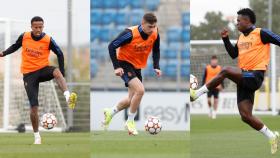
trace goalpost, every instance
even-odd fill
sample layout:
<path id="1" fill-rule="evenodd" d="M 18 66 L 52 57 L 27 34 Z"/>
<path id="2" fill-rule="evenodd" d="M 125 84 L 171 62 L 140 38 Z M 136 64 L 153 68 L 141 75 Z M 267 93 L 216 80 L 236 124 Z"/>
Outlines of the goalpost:
<path id="1" fill-rule="evenodd" d="M 3 132 L 14 131 L 19 124 L 25 124 L 26 130 L 32 130 L 31 123 L 29 117 L 29 113 L 30 107 L 24 87 L 22 78 L 22 74 L 20 72 L 21 55 L 20 50 L 10 55 L 5 56 L 0 62 L 0 88 L 3 90 L 0 90 L 0 131 Z M 56 90 L 55 86 L 52 80 L 48 82 L 42 83 L 40 84 L 39 99 L 39 117 L 41 117 L 44 113 L 49 112 L 54 113 L 57 118 L 58 122 L 57 127 L 49 131 L 64 131 L 66 128 L 66 123 Z M 15 42 L 18 36 L 25 31 L 29 31 L 28 27 L 31 25 L 22 21 L 5 18 L 0 18 L 0 51 L 7 49 L 11 44 Z"/>
<path id="2" fill-rule="evenodd" d="M 265 80 L 263 85 L 260 89 L 260 91 L 257 91 L 255 97 L 254 113 L 259 114 L 266 114 L 277 115 L 280 108 L 278 103 L 280 100 L 276 99 L 280 97 L 280 70 L 278 70 L 280 63 L 276 63 L 277 59 L 280 60 L 280 55 L 275 54 L 278 50 L 280 53 L 280 49 L 275 46 L 276 45 L 271 44 L 271 59 L 269 69 L 266 75 L 271 74 Z M 224 47 L 222 40 L 190 40 L 191 50 L 191 73 L 195 75 L 201 83 L 204 68 L 210 61 L 211 55 L 217 55 L 219 60 L 219 64 L 222 66 L 237 66 L 237 60 L 232 60 L 227 53 Z M 225 90 L 220 94 L 229 93 L 225 96 L 230 96 L 236 95 L 236 89 L 235 84 L 226 79 L 224 84 L 226 85 Z M 231 40 L 232 43 L 235 44 L 237 40 Z M 279 86 L 278 91 L 276 90 Z M 236 99 L 235 102 L 236 105 Z"/>

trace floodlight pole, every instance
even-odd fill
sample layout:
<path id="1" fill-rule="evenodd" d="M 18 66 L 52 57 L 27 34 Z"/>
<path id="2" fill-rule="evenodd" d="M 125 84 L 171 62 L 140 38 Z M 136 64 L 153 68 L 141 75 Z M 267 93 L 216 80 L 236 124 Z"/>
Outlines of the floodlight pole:
<path id="1" fill-rule="evenodd" d="M 277 115 L 276 107 L 277 105 L 276 90 L 277 85 L 276 78 L 276 52 L 275 45 L 271 45 L 270 51 L 271 53 L 271 61 L 270 65 L 271 69 L 271 76 L 270 74 L 271 80 L 271 91 L 270 95 L 271 101 L 271 106 L 270 106 L 272 111 L 272 115 Z M 273 0 L 269 0 L 268 3 L 268 26 L 269 30 L 272 30 L 272 8 Z"/>
<path id="2" fill-rule="evenodd" d="M 67 34 L 68 35 L 67 42 L 67 81 L 68 83 L 72 83 L 72 0 L 67 0 Z M 73 112 L 72 110 L 68 108 L 67 111 L 67 122 L 68 128 L 71 128 L 73 125 Z M 71 85 L 68 85 L 69 89 L 70 92 L 72 88 Z"/>
<path id="3" fill-rule="evenodd" d="M 10 57 L 9 55 L 5 57 L 4 62 L 4 94 L 3 111 L 3 128 L 4 130 L 8 130 L 9 122 L 9 116 L 10 92 L 10 75 L 11 77 L 10 68 Z M 8 18 L 5 22 L 5 49 L 6 49 L 10 46 L 11 40 L 11 22 Z"/>

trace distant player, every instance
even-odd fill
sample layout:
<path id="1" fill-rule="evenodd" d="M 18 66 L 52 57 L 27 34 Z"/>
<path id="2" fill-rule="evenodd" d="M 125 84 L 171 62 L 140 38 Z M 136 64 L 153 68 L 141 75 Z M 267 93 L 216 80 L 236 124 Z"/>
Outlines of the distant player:
<path id="1" fill-rule="evenodd" d="M 215 88 L 207 92 L 207 96 L 209 111 L 209 117 L 213 119 L 216 119 L 216 115 L 218 104 L 219 96 L 219 92 L 222 88 L 222 83 Z M 204 72 L 202 84 L 204 85 L 206 83 L 210 82 L 210 80 L 214 78 L 221 70 L 222 69 L 220 65 L 218 65 L 218 59 L 215 55 L 211 57 L 211 60 L 209 65 L 207 65 Z M 212 106 L 212 103 L 212 95 L 214 98 L 214 102 Z"/>
<path id="2" fill-rule="evenodd" d="M 134 120 L 139 106 L 145 90 L 142 80 L 141 69 L 145 68 L 147 64 L 148 57 L 153 50 L 153 65 L 155 73 L 159 78 L 161 75 L 161 71 L 159 66 L 160 50 L 159 48 L 160 44 L 160 37 L 158 31 L 157 24 L 157 20 L 156 16 L 152 13 L 146 13 L 143 17 L 141 25 L 133 26 L 126 29 L 115 39 L 109 44 L 109 53 L 113 64 L 114 70 L 115 75 L 121 77 L 124 82 L 126 87 L 128 87 L 128 96 L 121 100 L 117 105 L 110 108 L 104 109 L 104 117 L 103 125 L 105 129 L 107 129 L 111 120 L 114 115 L 120 111 L 129 107 L 128 118 L 125 124 L 126 129 L 127 128 L 129 135 L 138 135 Z M 116 52 L 118 48 L 118 54 Z"/>
<path id="3" fill-rule="evenodd" d="M 19 36 L 15 44 L 11 45 L 8 49 L 0 53 L 0 56 L 3 57 L 12 53 L 22 47 L 22 58 L 21 71 L 23 75 L 24 86 L 28 97 L 31 108 L 30 109 L 30 117 L 34 133 L 34 137 L 35 139 L 34 144 L 41 144 L 41 139 L 38 128 L 39 128 L 39 123 L 38 108 L 39 104 L 38 101 L 39 83 L 55 79 L 59 87 L 64 93 L 65 99 L 68 104 L 69 108 L 74 109 L 76 103 L 77 95 L 69 92 L 64 77 L 64 58 L 63 53 L 53 39 L 48 35 L 42 32 L 44 27 L 44 22 L 42 18 L 38 16 L 36 16 L 31 19 L 31 32 L 25 32 Z M 49 65 L 49 61 L 50 49 L 57 55 L 59 65 L 59 69 L 55 67 Z"/>
<path id="4" fill-rule="evenodd" d="M 239 112 L 243 121 L 249 125 L 256 130 L 262 133 L 268 138 L 271 145 L 271 153 L 273 154 L 277 152 L 279 140 L 279 133 L 271 131 L 267 126 L 262 123 L 259 119 L 252 115 L 253 106 L 254 102 L 254 94 L 257 89 L 259 89 L 262 84 L 264 77 L 266 71 L 270 60 L 270 43 L 280 46 L 280 36 L 266 29 L 260 28 L 255 28 L 256 17 L 254 12 L 250 8 L 246 8 L 238 11 L 237 24 L 237 28 L 242 34 L 240 35 L 236 45 L 233 46 L 229 40 L 228 31 L 229 30 L 225 29 L 221 32 L 221 36 L 224 42 L 225 47 L 228 53 L 233 59 L 238 58 L 238 67 L 224 67 L 221 72 L 210 81 L 198 90 L 190 90 L 190 96 L 191 102 L 195 100 L 204 93 L 206 93 L 221 84 L 224 79 L 227 78 L 231 80 L 237 84 L 237 101 Z"/>

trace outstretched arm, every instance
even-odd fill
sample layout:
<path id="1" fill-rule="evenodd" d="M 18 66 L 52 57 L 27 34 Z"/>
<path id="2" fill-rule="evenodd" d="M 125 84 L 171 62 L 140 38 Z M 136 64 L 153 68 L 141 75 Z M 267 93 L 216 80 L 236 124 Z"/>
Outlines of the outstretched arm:
<path id="1" fill-rule="evenodd" d="M 271 31 L 267 29 L 261 29 L 260 33 L 262 42 L 265 44 L 270 43 L 280 46 L 280 37 L 279 35 L 274 33 Z"/>
<path id="2" fill-rule="evenodd" d="M 238 55 L 238 50 L 237 45 L 233 46 L 230 41 L 228 35 L 228 31 L 229 30 L 225 29 L 221 32 L 221 36 L 224 43 L 224 45 L 228 53 L 231 57 L 233 59 L 235 59 Z"/>
<path id="3" fill-rule="evenodd" d="M 19 49 L 22 45 L 23 34 L 21 34 L 18 38 L 16 42 L 7 49 L 4 51 L 0 53 L 0 57 L 1 55 L 2 57 L 13 53 Z"/>
<path id="4" fill-rule="evenodd" d="M 63 76 L 65 76 L 64 61 L 64 57 L 63 53 L 59 47 L 53 39 L 54 38 L 51 38 L 50 45 L 50 50 L 52 50 L 57 56 L 59 67 L 60 70 Z"/>

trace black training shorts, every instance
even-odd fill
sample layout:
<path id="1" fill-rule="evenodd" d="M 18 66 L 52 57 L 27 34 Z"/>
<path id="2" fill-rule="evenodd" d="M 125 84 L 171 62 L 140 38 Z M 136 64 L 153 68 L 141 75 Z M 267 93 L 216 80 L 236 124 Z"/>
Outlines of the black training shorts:
<path id="1" fill-rule="evenodd" d="M 55 67 L 51 66 L 47 66 L 43 68 L 36 71 L 25 74 L 23 76 L 24 85 L 31 107 L 33 106 L 37 106 L 39 105 L 38 101 L 39 83 L 42 82 L 48 81 L 54 79 L 53 72 L 55 69 Z"/>
<path id="2" fill-rule="evenodd" d="M 213 98 L 218 98 L 219 96 L 219 90 L 217 89 L 212 89 L 214 90 L 209 90 L 207 93 L 207 97 L 210 98 L 213 96 L 215 97 Z"/>
<path id="3" fill-rule="evenodd" d="M 254 101 L 254 95 L 256 90 L 260 88 L 264 79 L 264 71 L 258 70 L 250 71 L 246 71 L 242 70 L 242 79 L 240 84 L 238 85 L 237 86 L 237 103 L 238 103 L 244 100 L 250 100 L 252 103 L 253 105 Z"/>
<path id="4" fill-rule="evenodd" d="M 125 86 L 128 87 L 128 85 L 129 81 L 136 77 L 142 82 L 142 80 L 141 69 L 135 69 L 133 65 L 125 61 L 119 61 L 119 63 L 120 67 L 124 70 L 124 74 L 121 77 L 125 83 Z"/>

